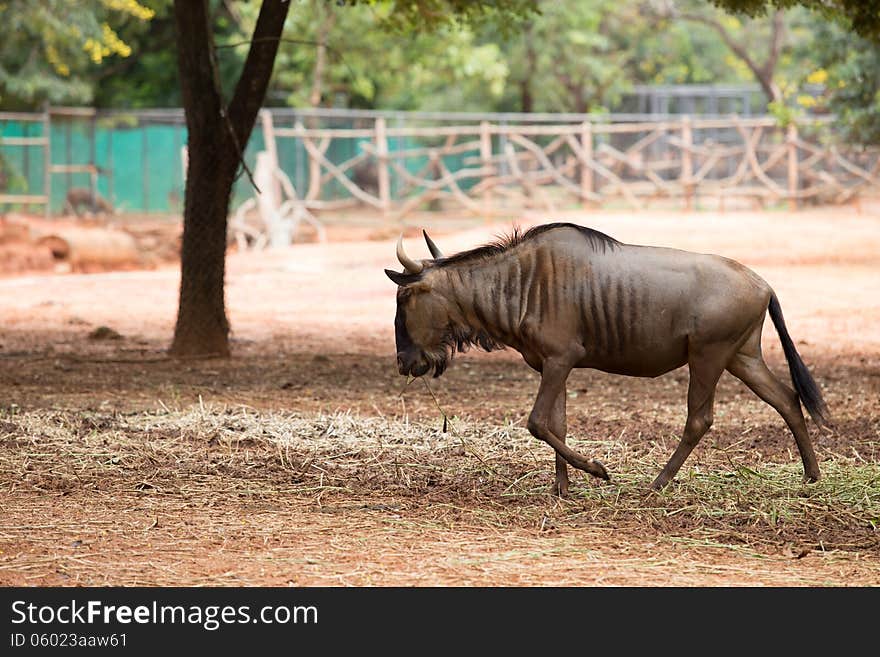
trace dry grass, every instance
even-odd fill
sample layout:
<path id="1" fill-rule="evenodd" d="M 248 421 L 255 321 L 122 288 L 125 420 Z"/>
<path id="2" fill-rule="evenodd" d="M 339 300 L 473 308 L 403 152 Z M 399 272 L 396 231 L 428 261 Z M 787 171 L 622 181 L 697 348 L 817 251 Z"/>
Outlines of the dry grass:
<path id="1" fill-rule="evenodd" d="M 879 215 L 832 210 L 796 213 L 594 213 L 551 217 L 578 220 L 629 242 L 658 244 L 727 255 L 755 268 L 779 294 L 791 333 L 821 386 L 837 423 L 834 434 L 812 433 L 824 478 L 816 485 L 803 485 L 795 443 L 780 417 L 728 375 L 719 384 L 713 428 L 687 461 L 676 482 L 659 495 L 646 489 L 673 450 L 684 422 L 687 376 L 682 370 L 653 381 L 578 370 L 569 378 L 569 438 L 579 451 L 604 460 L 613 478 L 607 485 L 575 472 L 568 501 L 549 496 L 554 454 L 522 429 L 537 388 L 537 377 L 512 352 L 466 354 L 433 386 L 446 411 L 459 416 L 444 435 L 435 399 L 417 384 L 401 400 L 393 353 L 394 288 L 381 271 L 395 263 L 392 241 L 297 245 L 288 250 L 229 256 L 227 291 L 235 357 L 227 360 L 175 361 L 162 357 L 173 329 L 179 283 L 177 268 L 83 276 L 35 276 L 0 280 L 5 300 L 0 346 L 0 387 L 7 410 L 0 413 L 0 584 L 187 585 L 586 585 L 880 585 L 878 474 L 880 423 Z M 495 224 L 451 235 L 444 216 L 432 233 L 447 253 L 471 247 L 510 227 Z M 772 370 L 788 380 L 778 340 L 768 325 L 765 346 Z M 87 335 L 104 324 L 123 335 L 120 341 L 93 341 Z M 423 243 L 408 242 L 414 253 L 425 253 Z M 550 217 L 522 217 L 524 224 Z"/>
<path id="2" fill-rule="evenodd" d="M 573 442 L 576 449 L 604 460 L 613 476 L 610 484 L 575 475 L 571 499 L 560 501 L 548 495 L 553 454 L 519 426 L 455 421 L 446 434 L 437 426 L 407 423 L 383 417 L 361 417 L 348 413 L 302 415 L 232 407 L 198 405 L 185 409 L 125 415 L 60 411 L 26 412 L 0 417 L 0 489 L 5 500 L 0 540 L 13 543 L 31 540 L 33 524 L 11 522 L 12 515 L 47 512 L 46 495 L 89 500 L 81 525 L 51 524 L 54 540 L 75 542 L 85 528 L 118 527 L 125 515 L 119 508 L 150 510 L 138 533 L 160 524 L 158 509 L 184 519 L 197 508 L 211 513 L 218 499 L 239 509 L 239 518 L 220 522 L 247 523 L 249 508 L 264 509 L 267 503 L 304 508 L 314 515 L 345 513 L 351 526 L 358 527 L 363 513 L 382 516 L 385 527 L 368 530 L 369 541 L 382 543 L 385 531 L 416 533 L 455 529 L 462 541 L 472 529 L 494 541 L 490 558 L 468 549 L 452 559 L 459 568 L 475 567 L 488 559 L 494 570 L 523 567 L 522 534 L 562 539 L 544 557 L 583 555 L 584 546 L 571 542 L 579 531 L 636 532 L 643 538 L 684 548 L 734 551 L 755 557 L 801 558 L 813 551 L 871 555 L 880 548 L 880 465 L 875 457 L 877 444 L 865 445 L 871 457 L 831 454 L 822 463 L 824 478 L 816 485 L 802 485 L 799 464 L 750 463 L 754 453 L 737 447 L 701 450 L 685 466 L 675 483 L 659 494 L 645 492 L 673 446 L 664 442 L 629 443 L 626 439 Z M 59 572 L 85 582 L 168 583 L 205 583 L 196 572 L 140 575 L 136 567 L 128 579 L 118 568 L 112 579 L 103 580 L 104 560 L 64 560 Z M 58 564 L 43 546 L 31 556 L 8 553 L 0 573 L 44 573 L 46 563 Z M 170 538 L 160 553 L 145 551 L 142 556 L 160 564 L 189 552 Z M 370 583 L 356 576 L 351 582 Z"/>

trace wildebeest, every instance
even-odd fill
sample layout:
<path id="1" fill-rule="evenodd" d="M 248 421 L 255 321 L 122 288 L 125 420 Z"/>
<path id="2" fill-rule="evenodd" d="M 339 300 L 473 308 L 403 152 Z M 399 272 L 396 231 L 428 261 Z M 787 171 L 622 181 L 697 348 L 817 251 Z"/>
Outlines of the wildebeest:
<path id="1" fill-rule="evenodd" d="M 415 260 L 405 254 L 401 234 L 396 254 L 405 272 L 384 271 L 398 286 L 395 324 L 398 371 L 402 375 L 442 374 L 453 354 L 475 345 L 488 351 L 508 346 L 520 352 L 527 364 L 542 374 L 539 390 L 527 424 L 529 432 L 556 450 L 555 490 L 560 496 L 568 493 L 567 463 L 602 479 L 610 478 L 601 462 L 583 457 L 566 445 L 566 379 L 573 368 L 591 368 L 628 376 L 656 377 L 687 364 L 689 369 L 688 415 L 680 444 L 651 486 L 659 490 L 673 478 L 693 448 L 712 425 L 715 388 L 725 368 L 781 414 L 793 434 L 803 463 L 805 481 L 817 481 L 820 473 L 801 408 L 801 401 L 818 426 L 828 425 L 828 411 L 820 391 L 789 337 L 777 297 L 765 280 L 740 263 L 727 258 L 672 249 L 624 244 L 596 230 L 568 223 L 550 223 L 512 234 L 493 243 L 445 258 L 424 232 L 433 259 Z M 779 381 L 765 365 L 761 350 L 762 325 L 768 309 L 787 359 L 794 390 Z"/>

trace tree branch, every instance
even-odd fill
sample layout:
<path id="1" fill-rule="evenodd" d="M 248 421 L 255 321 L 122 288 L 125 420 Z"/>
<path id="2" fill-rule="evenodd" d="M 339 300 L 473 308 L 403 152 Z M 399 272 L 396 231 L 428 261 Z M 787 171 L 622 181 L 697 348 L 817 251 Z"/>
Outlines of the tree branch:
<path id="1" fill-rule="evenodd" d="M 727 46 L 757 75 L 762 70 L 759 65 L 742 45 L 735 41 L 732 36 L 722 23 L 716 19 L 694 14 L 685 14 L 683 13 L 676 16 L 688 21 L 701 23 L 710 27 L 716 31 L 720 35 Z"/>
<path id="2" fill-rule="evenodd" d="M 776 62 L 778 58 L 782 40 L 782 13 L 781 9 L 774 16 L 773 33 L 770 54 L 767 61 L 762 65 L 755 61 L 744 46 L 736 41 L 722 23 L 716 19 L 698 14 L 681 13 L 673 14 L 673 16 L 681 19 L 706 25 L 716 31 L 731 51 L 750 69 L 770 101 L 780 100 L 781 95 L 780 90 L 773 80 Z"/>
<path id="3" fill-rule="evenodd" d="M 213 37 L 206 0 L 193 0 L 174 3 L 174 16 L 178 42 L 178 61 L 182 99 L 185 110 L 190 139 L 198 132 L 197 127 L 210 122 L 222 112 L 221 90 L 213 43 Z M 203 43 L 210 46 L 205 50 Z"/>
<path id="4" fill-rule="evenodd" d="M 228 109 L 228 114 L 235 132 L 238 143 L 246 144 L 267 90 L 285 21 L 290 5 L 289 0 L 264 0 L 261 6 L 250 48 Z"/>
<path id="5" fill-rule="evenodd" d="M 291 43 L 310 46 L 321 47 L 336 57 L 341 64 L 345 66 L 349 74 L 353 78 L 357 77 L 354 70 L 338 49 L 331 47 L 328 43 L 315 40 L 280 37 L 262 37 L 258 39 L 256 38 L 246 41 L 240 41 L 221 44 L 214 46 L 216 50 L 238 47 L 242 45 L 248 45 L 258 41 L 275 41 L 279 43 Z M 356 48 L 348 48 L 347 51 L 351 54 L 359 54 L 364 57 L 368 58 L 374 54 L 373 50 L 369 48 L 364 49 L 362 53 Z"/>
<path id="6" fill-rule="evenodd" d="M 772 78 L 774 72 L 779 58 L 784 40 L 785 31 L 784 14 L 784 10 L 777 10 L 774 14 L 772 21 L 772 27 L 770 49 L 768 57 L 763 67 L 766 74 Z"/>

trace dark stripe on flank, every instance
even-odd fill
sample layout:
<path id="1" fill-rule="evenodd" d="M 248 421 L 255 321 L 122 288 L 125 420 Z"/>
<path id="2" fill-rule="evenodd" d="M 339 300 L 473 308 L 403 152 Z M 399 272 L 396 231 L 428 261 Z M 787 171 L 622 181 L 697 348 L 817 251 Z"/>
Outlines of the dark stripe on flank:
<path id="1" fill-rule="evenodd" d="M 590 311 L 595 347 L 595 351 L 599 352 L 605 349 L 605 339 L 604 332 L 602 328 L 600 310 L 599 306 L 600 302 L 600 294 L 597 277 L 595 271 L 591 268 L 589 274 L 589 290 L 588 288 Z"/>
<path id="2" fill-rule="evenodd" d="M 535 253 L 528 253 L 529 261 L 526 266 L 527 272 L 527 279 L 524 284 L 525 286 L 523 295 L 526 300 L 528 314 L 540 318 L 540 310 L 538 297 L 540 292 L 540 274 L 537 268 L 538 266 Z"/>
<path id="3" fill-rule="evenodd" d="M 499 267 L 498 278 L 498 282 L 500 286 L 500 293 L 497 298 L 498 300 L 498 321 L 505 335 L 510 335 L 513 328 L 510 324 L 510 311 L 509 307 L 510 301 L 510 271 L 500 271 Z"/>
<path id="4" fill-rule="evenodd" d="M 635 344 L 637 340 L 636 331 L 637 297 L 638 292 L 631 280 L 627 290 L 627 327 L 628 345 L 631 346 Z"/>
<path id="5" fill-rule="evenodd" d="M 615 316 L 617 323 L 618 349 L 618 353 L 622 353 L 626 345 L 626 320 L 625 315 L 626 309 L 625 305 L 626 301 L 623 281 L 619 278 L 616 283 L 616 301 Z"/>
<path id="6" fill-rule="evenodd" d="M 508 315 L 508 324 L 510 333 L 515 335 L 519 320 L 519 307 L 520 291 L 517 286 L 520 279 L 518 260 L 514 259 L 512 265 L 507 272 L 507 294 L 506 298 Z"/>
<path id="7" fill-rule="evenodd" d="M 534 264 L 531 252 L 524 255 L 530 259 L 526 262 L 518 263 L 519 269 L 519 284 L 520 298 L 523 302 L 530 297 L 530 285 L 532 280 L 533 266 Z"/>
<path id="8" fill-rule="evenodd" d="M 486 316 L 484 315 L 482 305 L 482 299 L 480 295 L 480 288 L 473 279 L 473 276 L 471 275 L 472 303 L 473 312 L 481 328 L 485 328 L 487 324 Z"/>
<path id="9" fill-rule="evenodd" d="M 613 353 L 616 349 L 616 337 L 614 333 L 614 325 L 613 318 L 611 314 L 613 310 L 612 299 L 613 293 L 611 280 L 607 276 L 602 278 L 600 283 L 601 305 L 601 309 L 605 339 L 605 347 L 606 353 Z"/>
<path id="10" fill-rule="evenodd" d="M 536 264 L 538 276 L 537 279 L 540 287 L 539 310 L 539 316 L 542 320 L 546 320 L 550 318 L 550 290 L 549 265 L 547 255 L 545 249 L 539 249 L 536 254 Z"/>
<path id="11" fill-rule="evenodd" d="M 501 307 L 503 303 L 502 288 L 502 274 L 496 267 L 492 273 L 491 291 L 492 307 L 486 311 L 490 313 L 490 320 L 492 324 L 499 332 L 503 332 L 503 328 L 501 325 Z"/>

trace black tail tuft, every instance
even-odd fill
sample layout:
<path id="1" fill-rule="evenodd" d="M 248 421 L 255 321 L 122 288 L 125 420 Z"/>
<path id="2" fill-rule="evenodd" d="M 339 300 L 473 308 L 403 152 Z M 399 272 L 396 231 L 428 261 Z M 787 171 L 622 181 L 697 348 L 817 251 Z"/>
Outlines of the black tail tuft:
<path id="1" fill-rule="evenodd" d="M 792 381 L 800 399 L 815 423 L 820 426 L 829 426 L 831 422 L 828 410 L 819 388 L 797 351 L 793 342 L 786 328 L 780 305 L 775 294 L 773 294 L 769 304 L 769 313 L 778 334 L 787 360 Z"/>

